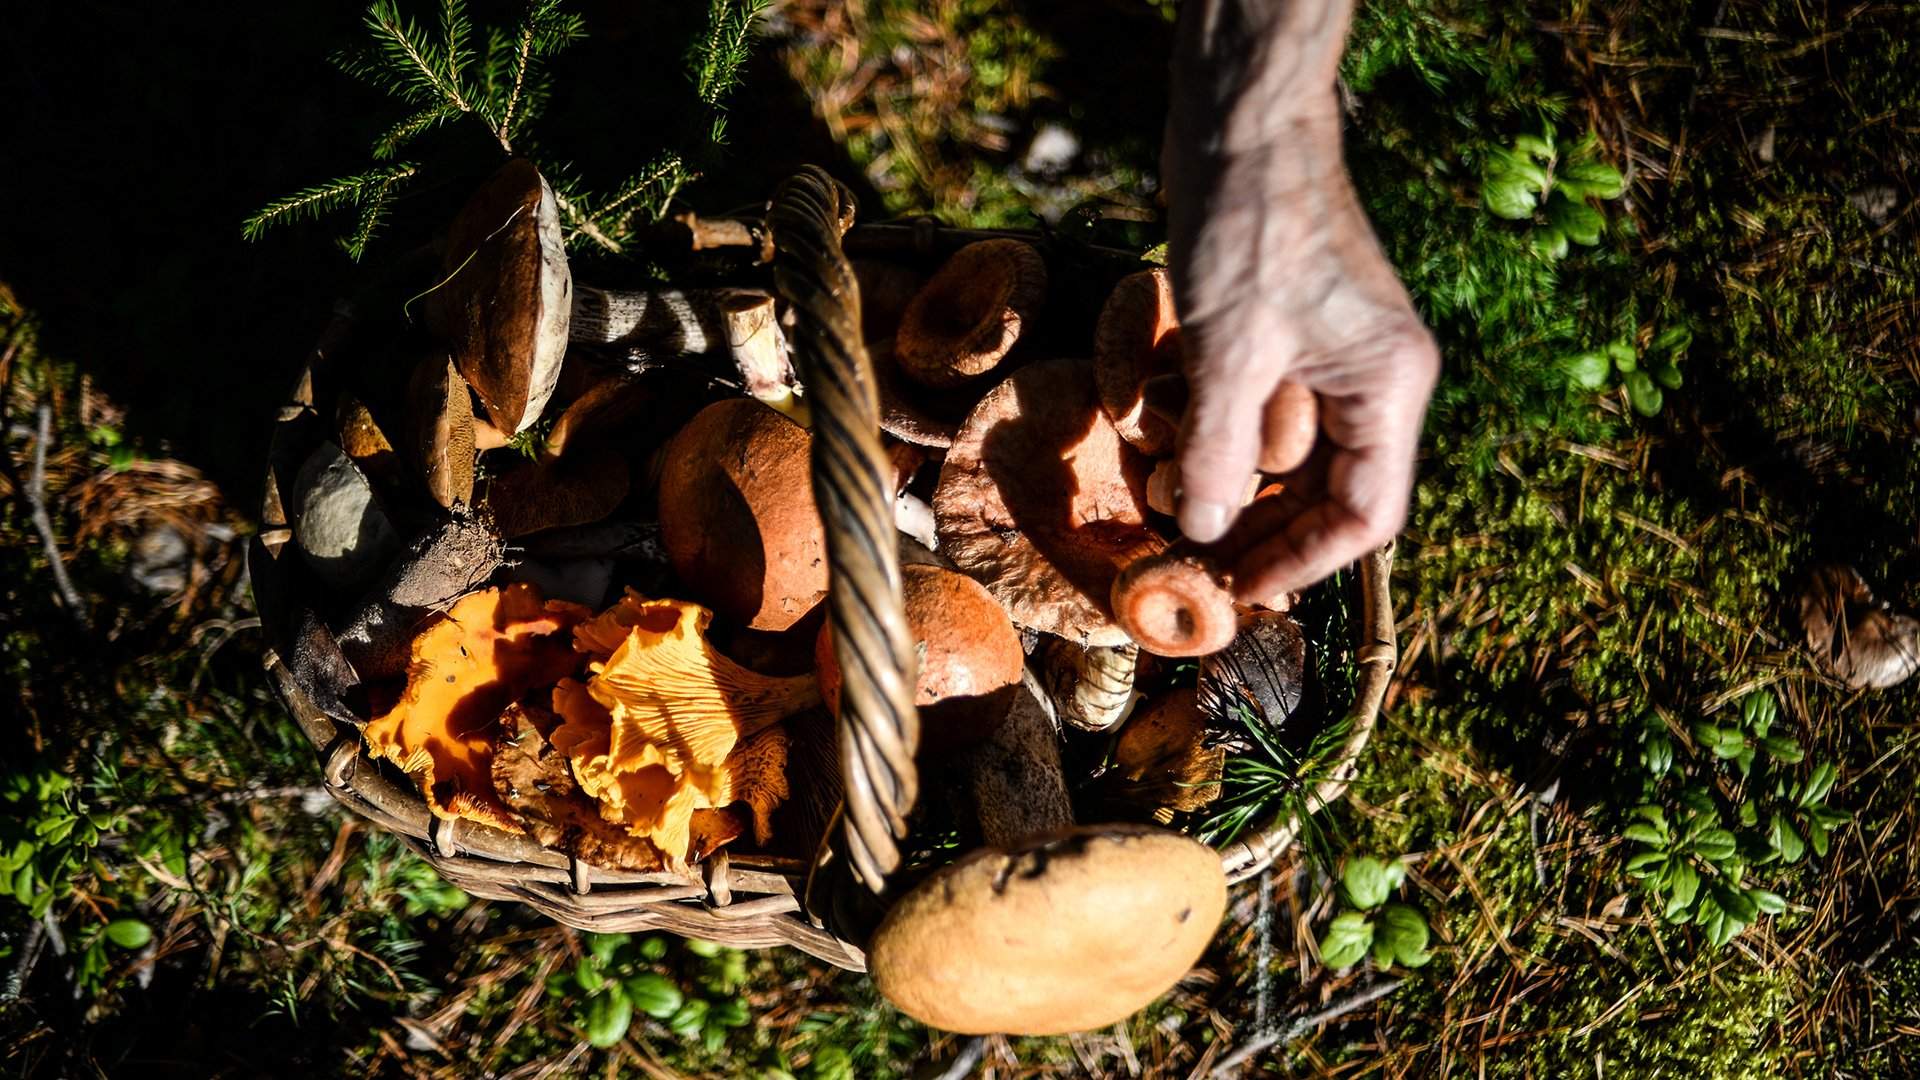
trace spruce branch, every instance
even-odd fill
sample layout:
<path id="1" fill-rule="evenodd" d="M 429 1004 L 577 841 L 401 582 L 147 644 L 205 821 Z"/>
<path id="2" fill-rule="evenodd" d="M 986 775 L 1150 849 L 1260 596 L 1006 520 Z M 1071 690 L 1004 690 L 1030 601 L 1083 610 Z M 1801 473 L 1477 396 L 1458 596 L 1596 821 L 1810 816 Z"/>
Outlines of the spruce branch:
<path id="1" fill-rule="evenodd" d="M 750 33 L 753 25 L 768 5 L 768 0 L 711 0 L 707 33 L 695 49 L 690 65 L 694 74 L 698 99 L 711 108 L 720 109 L 724 98 L 740 85 L 742 69 L 751 55 Z"/>
<path id="2" fill-rule="evenodd" d="M 508 146 L 517 129 L 516 125 L 522 114 L 520 106 L 529 89 L 536 60 L 553 54 L 585 36 L 585 24 L 579 15 L 560 10 L 560 0 L 535 0 L 529 6 L 520 24 L 507 59 L 509 90 L 496 127 L 496 133 L 503 146 Z"/>
<path id="3" fill-rule="evenodd" d="M 363 19 L 373 41 L 373 50 L 345 55 L 337 60 L 341 67 L 349 73 L 412 104 L 424 106 L 442 101 L 462 113 L 474 111 L 460 84 L 457 53 L 447 53 L 428 39 L 415 23 L 400 13 L 396 0 L 374 0 Z M 444 27 L 446 40 L 451 44 L 457 40 L 457 29 L 450 25 Z M 444 0 L 449 7 L 459 5 L 462 0 Z"/>
<path id="4" fill-rule="evenodd" d="M 394 157 L 405 144 L 433 129 L 463 114 L 442 101 L 427 107 L 401 120 L 380 136 L 373 145 L 372 153 L 376 160 L 388 160 Z"/>
<path id="5" fill-rule="evenodd" d="M 272 202 L 245 220 L 242 227 L 243 238 L 254 241 L 268 228 L 278 224 L 317 217 L 338 209 L 361 206 L 369 200 L 385 196 L 393 185 L 412 177 L 417 170 L 416 164 L 403 162 L 352 176 L 340 178 L 307 188 Z"/>

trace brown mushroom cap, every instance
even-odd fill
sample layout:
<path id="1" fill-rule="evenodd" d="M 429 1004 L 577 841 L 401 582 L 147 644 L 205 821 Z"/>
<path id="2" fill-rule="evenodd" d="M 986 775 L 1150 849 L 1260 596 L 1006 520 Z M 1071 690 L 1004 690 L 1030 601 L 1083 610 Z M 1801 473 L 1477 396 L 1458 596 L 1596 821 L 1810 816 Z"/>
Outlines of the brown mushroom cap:
<path id="1" fill-rule="evenodd" d="M 895 904 L 870 941 L 867 967 L 880 993 L 904 1012 L 929 1026 L 967 1034 L 1053 1035 L 1096 1028 L 1122 1020 L 1170 989 L 1198 961 L 1224 913 L 1227 888 L 1218 853 L 1184 836 L 1152 828 L 1108 825 L 1054 833 L 1015 853 L 984 849 L 936 872 Z"/>
<path id="2" fill-rule="evenodd" d="M 682 580 L 717 611 L 756 629 L 783 630 L 808 613 L 826 593 L 828 578 L 824 531 L 812 493 L 809 432 L 762 402 L 741 398 L 718 402 L 702 410 L 665 446 L 659 492 L 662 540 L 670 561 Z"/>
<path id="3" fill-rule="evenodd" d="M 475 425 L 468 385 L 457 371 L 454 362 L 444 353 L 436 351 L 424 358 L 416 368 L 408 388 L 408 407 L 412 438 L 411 457 L 434 500 L 445 509 L 472 501 L 475 476 Z"/>
<path id="4" fill-rule="evenodd" d="M 926 282 L 926 275 L 910 266 L 896 261 L 870 258 L 849 259 L 859 290 L 861 304 L 863 336 L 869 340 L 892 338 L 908 306 Z"/>
<path id="5" fill-rule="evenodd" d="M 922 748 L 938 751 L 955 748 L 989 736 L 1006 715 L 1009 694 L 1020 682 L 1025 659 L 1018 634 L 999 605 L 980 584 L 962 574 L 933 565 L 912 564 L 901 567 L 904 607 L 912 640 L 924 649 L 915 686 L 915 704 L 921 708 Z M 831 712 L 838 713 L 841 672 L 834 657 L 831 623 L 823 626 L 815 648 L 820 691 Z"/>
<path id="6" fill-rule="evenodd" d="M 1299 467 L 1309 455 L 1318 434 L 1318 399 L 1314 392 L 1301 384 L 1289 380 L 1281 382 L 1267 403 L 1263 412 L 1262 446 L 1258 466 L 1260 471 L 1275 474 L 1287 473 Z"/>
<path id="7" fill-rule="evenodd" d="M 443 263 L 449 280 L 431 295 L 434 325 L 450 345 L 457 368 L 474 389 L 494 424 L 509 435 L 527 429 L 538 419 L 558 380 L 567 341 L 572 289 L 555 196 L 533 163 L 517 158 L 499 169 L 465 204 L 451 227 Z"/>
<path id="8" fill-rule="evenodd" d="M 577 451 L 569 457 L 523 466 L 491 479 L 486 497 L 502 537 L 511 539 L 554 528 L 587 524 L 605 519 L 628 497 L 631 472 L 625 457 L 613 449 Z"/>
<path id="9" fill-rule="evenodd" d="M 1143 388 L 1149 379 L 1180 373 L 1182 360 L 1179 329 L 1170 276 L 1162 267 L 1129 275 L 1118 283 L 1101 310 L 1095 334 L 1095 377 L 1102 406 L 1123 438 L 1146 453 L 1157 455 L 1172 451 L 1176 428 L 1147 407 Z"/>
<path id="10" fill-rule="evenodd" d="M 994 369 L 1014 346 L 1027 322 L 1035 316 L 1045 300 L 1047 277 L 1045 261 L 1035 247 L 1016 239 L 991 239 L 970 244 L 956 251 L 910 302 L 902 315 L 895 342 L 901 367 L 914 378 L 933 387 L 955 386 Z"/>
<path id="11" fill-rule="evenodd" d="M 891 339 L 881 342 L 870 342 L 868 348 L 874 371 L 880 407 L 880 427 L 886 433 L 908 443 L 944 450 L 950 446 L 964 412 L 964 403 L 958 411 L 952 408 L 953 395 L 950 391 L 936 392 L 914 382 L 903 373 L 894 354 L 894 343 Z"/>
<path id="12" fill-rule="evenodd" d="M 1018 625 L 1090 645 L 1118 645 L 1128 639 L 1111 618 L 1108 597 L 1121 568 L 1166 546 L 1145 520 L 1145 485 L 1151 460 L 1122 440 L 1095 399 L 1088 361 L 1050 360 L 1029 365 L 988 392 L 967 419 L 946 456 L 933 502 L 941 550 L 962 570 L 982 583 Z"/>

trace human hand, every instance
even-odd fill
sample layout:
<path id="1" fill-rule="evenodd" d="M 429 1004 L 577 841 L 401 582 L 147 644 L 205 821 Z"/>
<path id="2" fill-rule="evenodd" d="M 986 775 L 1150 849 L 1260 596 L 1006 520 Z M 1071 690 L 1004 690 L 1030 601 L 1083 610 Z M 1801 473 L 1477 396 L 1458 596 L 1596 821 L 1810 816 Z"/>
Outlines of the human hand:
<path id="1" fill-rule="evenodd" d="M 1236 555 L 1234 589 L 1243 599 L 1265 598 L 1313 584 L 1394 535 L 1404 520 L 1424 410 L 1438 373 L 1438 353 L 1371 230 L 1341 161 L 1337 107 L 1331 88 L 1281 117 L 1266 111 L 1254 127 L 1181 125 L 1178 104 L 1163 155 L 1170 202 L 1170 257 L 1190 394 L 1179 437 L 1179 521 L 1184 534 L 1203 544 L 1219 540 Z M 1308 462 L 1284 477 L 1288 493 L 1244 518 L 1238 508 L 1263 447 L 1263 417 L 1283 379 L 1306 386 L 1318 397 L 1320 433 Z"/>

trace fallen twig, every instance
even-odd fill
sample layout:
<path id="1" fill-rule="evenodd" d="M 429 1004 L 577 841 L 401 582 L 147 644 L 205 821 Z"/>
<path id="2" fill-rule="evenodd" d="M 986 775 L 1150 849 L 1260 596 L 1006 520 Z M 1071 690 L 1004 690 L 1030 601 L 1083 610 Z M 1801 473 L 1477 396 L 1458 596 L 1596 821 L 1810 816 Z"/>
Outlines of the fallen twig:
<path id="1" fill-rule="evenodd" d="M 1290 1043 L 1303 1035 L 1312 1028 L 1350 1013 L 1389 995 L 1400 987 L 1405 980 L 1395 978 L 1375 983 L 1353 996 L 1333 1003 L 1326 1008 L 1298 1019 L 1273 1032 L 1258 1036 L 1231 1054 L 1214 1068 L 1213 1076 L 1226 1076 L 1257 1055 L 1275 1046 Z"/>
<path id="2" fill-rule="evenodd" d="M 87 629 L 86 607 L 68 575 L 45 501 L 45 480 L 47 449 L 51 439 L 52 405 L 43 402 L 38 407 L 37 433 L 30 479 L 25 492 L 31 519 L 44 547 L 55 582 L 56 590 L 69 615 L 81 630 Z"/>

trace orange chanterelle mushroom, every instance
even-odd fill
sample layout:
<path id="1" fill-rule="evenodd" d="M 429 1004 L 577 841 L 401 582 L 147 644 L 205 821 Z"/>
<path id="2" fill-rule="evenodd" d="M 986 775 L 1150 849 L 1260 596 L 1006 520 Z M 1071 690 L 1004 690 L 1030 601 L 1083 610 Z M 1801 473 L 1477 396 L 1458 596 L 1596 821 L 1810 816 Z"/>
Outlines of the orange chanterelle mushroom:
<path id="1" fill-rule="evenodd" d="M 490 770 L 501 712 L 530 690 L 551 685 L 578 669 L 582 659 L 566 632 L 592 615 L 588 608 L 561 601 L 544 601 L 532 585 L 518 584 L 471 593 L 457 601 L 445 616 L 418 635 L 413 642 L 406 689 L 397 705 L 365 726 L 364 736 L 372 753 L 396 764 L 418 780 L 433 812 L 442 817 L 463 817 L 514 832 L 521 829 L 494 789 Z"/>
<path id="2" fill-rule="evenodd" d="M 631 591 L 614 608 L 575 629 L 576 646 L 594 660 L 589 681 L 563 680 L 553 690 L 553 710 L 564 719 L 549 740 L 570 762 L 583 790 L 599 802 L 603 817 L 654 843 L 671 864 L 683 864 L 689 852 L 695 811 L 744 801 L 752 811 L 757 839 L 766 840 L 772 809 L 786 797 L 786 735 L 772 725 L 820 702 L 814 677 L 777 678 L 760 675 L 719 654 L 703 636 L 713 613 L 699 605 L 677 600 L 651 600 Z"/>

